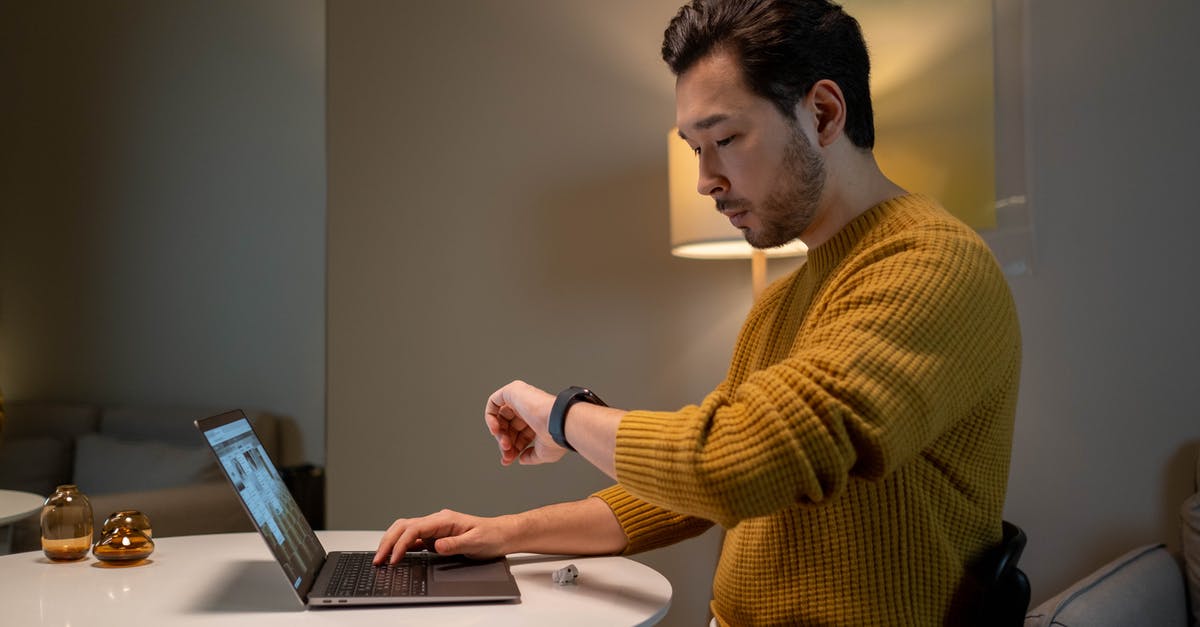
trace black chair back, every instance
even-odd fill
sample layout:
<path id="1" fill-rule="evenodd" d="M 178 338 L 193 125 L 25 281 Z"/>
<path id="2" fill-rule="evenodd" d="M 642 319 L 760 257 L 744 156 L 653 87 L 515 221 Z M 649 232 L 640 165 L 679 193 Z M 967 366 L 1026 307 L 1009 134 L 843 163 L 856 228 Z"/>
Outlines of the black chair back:
<path id="1" fill-rule="evenodd" d="M 983 627 L 1018 627 L 1022 625 L 1030 603 L 1031 590 L 1028 577 L 1016 566 L 1027 541 L 1025 533 L 1017 525 L 1003 520 L 1003 535 L 1000 544 L 990 553 L 979 574 L 983 590 L 977 623 Z"/>

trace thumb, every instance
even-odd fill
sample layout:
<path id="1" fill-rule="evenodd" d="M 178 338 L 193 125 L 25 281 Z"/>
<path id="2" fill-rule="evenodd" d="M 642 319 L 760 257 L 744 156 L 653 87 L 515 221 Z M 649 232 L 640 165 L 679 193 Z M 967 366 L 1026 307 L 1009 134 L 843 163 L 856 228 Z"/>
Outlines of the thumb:
<path id="1" fill-rule="evenodd" d="M 539 454 L 538 456 L 537 446 L 529 446 L 520 453 L 519 458 L 519 462 L 523 465 L 529 464 L 534 465 L 542 463 Z"/>
<path id="2" fill-rule="evenodd" d="M 454 550 L 458 547 L 458 544 L 454 538 L 446 538 L 437 538 L 430 544 L 430 548 L 433 549 L 433 553 L 437 553 L 445 555 L 453 555 L 458 552 Z"/>
<path id="3" fill-rule="evenodd" d="M 446 555 L 457 555 L 463 553 L 462 546 L 461 536 L 455 536 L 451 537 L 443 537 L 435 540 L 432 547 L 436 553 Z"/>

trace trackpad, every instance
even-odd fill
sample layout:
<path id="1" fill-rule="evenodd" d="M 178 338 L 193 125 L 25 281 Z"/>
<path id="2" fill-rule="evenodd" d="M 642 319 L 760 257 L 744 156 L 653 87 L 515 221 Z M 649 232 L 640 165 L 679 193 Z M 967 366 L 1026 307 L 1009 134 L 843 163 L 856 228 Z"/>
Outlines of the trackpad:
<path id="1" fill-rule="evenodd" d="M 440 583 L 454 583 L 500 581 L 508 580 L 507 568 L 502 560 L 488 562 L 457 562 L 437 563 L 433 564 L 433 581 Z"/>

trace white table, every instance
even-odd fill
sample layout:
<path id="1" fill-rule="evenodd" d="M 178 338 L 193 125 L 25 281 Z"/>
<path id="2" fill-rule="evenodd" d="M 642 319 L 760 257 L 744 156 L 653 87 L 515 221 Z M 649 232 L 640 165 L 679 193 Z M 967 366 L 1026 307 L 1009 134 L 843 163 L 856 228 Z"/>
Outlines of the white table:
<path id="1" fill-rule="evenodd" d="M 6 625 L 84 625 L 91 627 L 142 625 L 207 625 L 268 627 L 274 625 L 447 625 L 608 627 L 622 625 L 651 625 L 662 619 L 669 607 L 672 589 L 665 577 L 649 567 L 624 557 L 553 557 L 528 555 L 509 557 L 523 599 L 512 603 L 304 610 L 258 533 L 240 533 L 156 538 L 156 551 L 140 566 L 113 567 L 92 558 L 73 563 L 52 563 L 37 551 L 0 557 L 0 622 Z M 328 531 L 317 533 L 327 550 L 373 550 L 381 531 Z M 576 584 L 561 587 L 551 581 L 552 572 L 573 562 L 581 574 Z"/>
<path id="2" fill-rule="evenodd" d="M 0 490 L 0 554 L 7 554 L 10 550 L 12 538 L 12 530 L 11 523 L 26 517 L 40 510 L 46 498 L 33 493 L 9 490 Z"/>

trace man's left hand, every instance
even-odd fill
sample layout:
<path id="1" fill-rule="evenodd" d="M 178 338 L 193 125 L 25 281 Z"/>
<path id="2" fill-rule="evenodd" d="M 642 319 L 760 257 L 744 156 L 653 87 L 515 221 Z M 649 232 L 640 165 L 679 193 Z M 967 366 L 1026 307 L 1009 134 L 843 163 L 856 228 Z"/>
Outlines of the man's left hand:
<path id="1" fill-rule="evenodd" d="M 539 464 L 556 462 L 569 452 L 555 443 L 548 432 L 548 418 L 555 399 L 553 395 L 521 381 L 514 381 L 494 392 L 488 399 L 484 417 L 489 431 L 496 440 L 501 453 L 501 463 L 507 466 L 516 461 L 522 464 Z"/>

